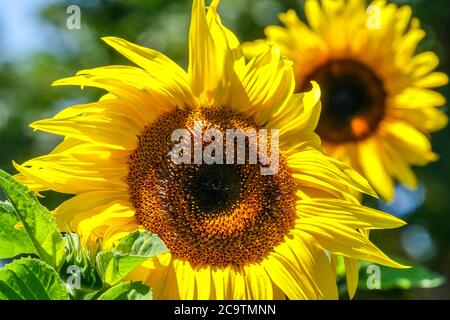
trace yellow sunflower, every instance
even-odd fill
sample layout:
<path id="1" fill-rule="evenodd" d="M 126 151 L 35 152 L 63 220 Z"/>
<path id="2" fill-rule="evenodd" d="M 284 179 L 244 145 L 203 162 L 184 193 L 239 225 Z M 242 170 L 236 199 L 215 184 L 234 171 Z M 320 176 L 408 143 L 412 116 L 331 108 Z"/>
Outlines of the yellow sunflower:
<path id="1" fill-rule="evenodd" d="M 218 1 L 213 1 L 207 12 L 203 0 L 194 0 L 189 37 L 189 67 L 187 73 L 163 54 L 119 39 L 108 37 L 103 40 L 138 66 L 110 66 L 81 71 L 74 77 L 57 81 L 55 85 L 96 86 L 109 92 L 97 102 L 69 107 L 51 118 L 33 123 L 31 128 L 64 136 L 64 141 L 50 153 L 15 166 L 21 172 L 16 176 L 36 191 L 52 190 L 76 195 L 55 210 L 56 221 L 63 226 L 69 225 L 88 244 L 101 238 L 105 247 L 109 247 L 132 230 L 145 229 L 159 236 L 171 251 L 150 259 L 130 275 L 130 279 L 146 281 L 153 289 L 157 299 L 264 299 L 281 298 L 300 299 L 337 298 L 335 266 L 337 255 L 347 260 L 349 291 L 353 295 L 357 281 L 356 258 L 396 267 L 401 267 L 380 251 L 365 235 L 368 230 L 399 227 L 402 221 L 387 214 L 361 206 L 352 194 L 353 190 L 374 194 L 366 180 L 346 165 L 324 155 L 320 150 L 320 141 L 314 132 L 320 113 L 320 92 L 316 83 L 308 93 L 293 94 L 295 83 L 291 62 L 282 57 L 277 48 L 270 48 L 246 64 L 237 37 L 223 26 L 217 13 Z M 279 129 L 279 169 L 274 175 L 261 175 L 261 163 L 253 164 L 247 159 L 241 164 L 176 164 L 171 157 L 173 146 L 172 133 L 179 128 L 194 134 L 198 124 L 224 132 L 229 129 L 252 130 Z"/>
<path id="2" fill-rule="evenodd" d="M 449 78 L 442 72 L 432 72 L 438 64 L 438 57 L 432 52 L 415 53 L 418 44 L 425 34 L 416 18 L 411 18 L 411 9 L 407 6 L 398 7 L 385 1 L 374 1 L 366 8 L 364 0 L 331 0 L 327 1 L 307 0 L 305 4 L 305 12 L 309 25 L 304 24 L 293 10 L 278 15 L 284 26 L 268 26 L 265 31 L 267 39 L 243 45 L 245 54 L 251 56 L 264 50 L 270 42 L 276 44 L 287 57 L 293 61 L 297 92 L 305 91 L 310 85 L 311 80 L 317 81 L 322 91 L 323 110 L 316 132 L 321 137 L 325 153 L 348 164 L 365 176 L 378 193 L 386 200 L 392 200 L 394 192 L 393 181 L 397 180 L 413 189 L 417 187 L 417 179 L 410 166 L 424 165 L 438 158 L 431 150 L 429 133 L 439 130 L 447 124 L 447 116 L 438 108 L 446 103 L 445 98 L 431 89 L 447 84 Z"/>

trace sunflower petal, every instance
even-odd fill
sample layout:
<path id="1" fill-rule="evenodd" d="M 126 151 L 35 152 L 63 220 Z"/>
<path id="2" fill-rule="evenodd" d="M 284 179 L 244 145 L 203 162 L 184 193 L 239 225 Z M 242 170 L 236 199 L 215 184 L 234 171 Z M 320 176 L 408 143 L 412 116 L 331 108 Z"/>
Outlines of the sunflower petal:
<path id="1" fill-rule="evenodd" d="M 196 299 L 202 300 L 206 300 L 210 299 L 211 295 L 212 279 L 210 266 L 205 266 L 199 269 L 194 269 L 194 274 L 196 285 Z"/>
<path id="2" fill-rule="evenodd" d="M 248 292 L 249 299 L 256 300 L 272 300 L 273 296 L 273 292 L 272 283 L 269 277 L 263 267 L 258 264 L 250 264 L 244 266 L 245 274 L 246 287 Z"/>
<path id="3" fill-rule="evenodd" d="M 344 261 L 346 274 L 346 278 L 347 288 L 349 295 L 350 299 L 352 299 L 355 295 L 358 284 L 359 266 L 359 261 L 357 260 L 344 257 Z"/>
<path id="4" fill-rule="evenodd" d="M 316 222 L 312 220 L 303 220 L 296 225 L 296 232 L 303 236 L 304 232 L 314 237 L 321 247 L 323 249 L 335 254 L 355 259 L 373 262 L 396 268 L 406 268 L 406 267 L 392 260 L 388 257 L 358 231 L 346 226 L 342 224 L 336 224 L 328 223 L 324 221 Z"/>
<path id="5" fill-rule="evenodd" d="M 195 291 L 195 275 L 193 270 L 189 262 L 177 259 L 174 260 L 174 265 L 176 276 L 176 278 L 179 290 L 180 300 L 193 300 L 196 289 Z"/>
<path id="6" fill-rule="evenodd" d="M 393 122 L 387 122 L 383 127 L 383 129 L 386 133 L 392 143 L 398 143 L 408 147 L 412 150 L 421 155 L 429 161 L 433 161 L 437 160 L 437 155 L 431 151 L 432 147 L 430 142 L 428 138 L 421 132 L 416 129 L 410 125 L 402 121 L 397 121 Z"/>
<path id="7" fill-rule="evenodd" d="M 144 128 L 143 126 L 130 117 L 125 113 L 121 114 L 117 114 L 109 112 L 105 112 L 100 114 L 84 114 L 63 118 L 59 114 L 53 118 L 36 121 L 29 126 L 33 129 L 77 139 L 82 141 L 101 144 L 106 147 L 121 150 L 132 150 L 136 148 L 138 141 L 137 137 Z M 67 113 L 67 109 L 62 112 Z M 111 123 L 116 123 L 112 127 Z"/>
<path id="8" fill-rule="evenodd" d="M 188 73 L 192 90 L 195 96 L 199 98 L 201 104 L 208 105 L 214 102 L 214 98 L 220 77 L 221 72 L 217 63 L 216 58 L 221 53 L 215 52 L 218 50 L 215 45 L 207 22 L 205 8 L 204 0 L 194 0 L 192 8 L 191 23 L 189 33 L 189 64 Z"/>
<path id="9" fill-rule="evenodd" d="M 309 281 L 317 288 L 319 296 L 324 299 L 331 300 L 338 300 L 338 292 L 336 282 L 336 277 L 334 272 L 335 268 L 323 250 L 321 250 L 314 239 L 305 235 L 304 237 L 295 237 L 295 241 L 289 241 L 288 244 L 293 252 L 297 257 L 298 261 L 301 265 L 304 273 L 308 275 Z"/>
<path id="10" fill-rule="evenodd" d="M 261 264 L 273 282 L 286 294 L 289 299 L 294 300 L 304 300 L 308 299 L 307 293 L 303 291 L 298 281 L 294 275 L 300 271 L 294 271 L 294 268 L 290 262 L 280 256 L 281 257 L 275 257 L 274 255 L 270 255 L 264 260 L 263 260 Z"/>
<path id="11" fill-rule="evenodd" d="M 385 199 L 389 201 L 393 198 L 394 190 L 392 177 L 388 175 L 387 171 L 383 162 L 380 156 L 379 149 L 374 139 L 367 139 L 358 145 L 359 158 L 359 162 L 365 176 L 378 193 Z"/>
<path id="12" fill-rule="evenodd" d="M 331 158 L 325 156 L 319 151 L 310 149 L 288 157 L 288 166 L 294 170 L 293 177 L 300 180 L 305 178 L 306 175 L 311 176 L 310 181 L 313 177 L 321 181 L 322 185 L 326 184 L 344 191 L 348 188 L 361 192 L 377 196 L 367 181 L 359 174 L 347 165 Z M 299 181 L 300 185 L 303 181 Z"/>
<path id="13" fill-rule="evenodd" d="M 330 223 L 337 223 L 344 224 L 355 229 L 383 229 L 396 228 L 405 225 L 405 222 L 392 215 L 385 213 L 381 211 L 360 205 L 349 201 L 337 199 L 309 199 L 297 201 L 296 208 L 299 215 L 305 221 L 309 219 L 317 220 L 326 220 Z"/>
<path id="14" fill-rule="evenodd" d="M 233 295 L 231 284 L 230 275 L 230 267 L 223 268 L 219 268 L 215 267 L 216 268 L 212 268 L 212 278 L 214 287 L 215 299 L 220 300 L 227 300 L 232 299 Z"/>
<path id="15" fill-rule="evenodd" d="M 298 136 L 306 133 L 310 133 L 315 130 L 319 120 L 321 108 L 320 97 L 320 89 L 317 83 L 312 82 L 313 89 L 303 94 L 294 94 L 288 102 L 282 106 L 273 115 L 265 127 L 280 129 L 280 138 L 284 144 L 288 144 L 292 145 L 298 142 Z"/>
<path id="16" fill-rule="evenodd" d="M 16 169 L 29 179 L 33 180 L 37 184 L 44 185 L 49 188 L 58 192 L 76 194 L 101 189 L 127 190 L 127 185 L 123 178 L 126 174 L 127 170 L 126 157 L 119 151 L 113 150 L 99 146 L 90 144 L 80 144 L 75 147 L 59 153 L 53 153 L 33 159 L 27 161 L 21 165 L 15 164 Z"/>
<path id="17" fill-rule="evenodd" d="M 173 92 L 172 97 L 183 97 L 182 101 L 178 101 L 179 106 L 185 104 L 193 106 L 195 102 L 190 87 L 187 74 L 183 69 L 170 59 L 158 51 L 136 45 L 125 40 L 115 37 L 105 37 L 101 39 L 131 61 L 143 68 L 151 75 L 153 79 L 157 80 L 169 90 Z"/>
<path id="18" fill-rule="evenodd" d="M 294 76 L 292 70 L 292 62 L 281 56 L 281 52 L 278 48 L 273 46 L 264 53 L 252 59 L 247 66 L 245 72 L 240 75 L 242 81 L 242 85 L 246 92 L 246 100 L 235 102 L 232 106 L 238 107 L 247 114 L 254 117 L 256 122 L 262 126 L 266 125 L 274 113 L 286 103 L 288 103 L 295 87 Z"/>
<path id="19" fill-rule="evenodd" d="M 56 81 L 51 85 L 56 86 L 70 85 L 79 86 L 83 89 L 85 86 L 99 88 L 107 91 L 114 96 L 121 100 L 125 101 L 132 110 L 150 122 L 158 118 L 159 115 L 168 110 L 176 108 L 176 102 L 170 101 L 168 97 L 165 97 L 163 91 L 158 92 L 156 89 L 148 86 L 144 89 L 142 87 L 143 82 L 140 80 L 138 84 L 135 80 L 133 84 L 123 82 L 119 73 L 116 77 L 94 77 L 86 75 L 80 75 L 62 79 Z M 109 100 L 102 100 L 105 102 Z"/>

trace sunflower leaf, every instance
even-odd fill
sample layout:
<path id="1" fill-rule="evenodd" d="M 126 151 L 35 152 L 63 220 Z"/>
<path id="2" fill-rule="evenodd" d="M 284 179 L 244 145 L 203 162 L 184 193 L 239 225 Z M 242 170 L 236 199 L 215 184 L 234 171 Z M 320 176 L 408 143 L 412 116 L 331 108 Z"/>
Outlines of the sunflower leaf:
<path id="1" fill-rule="evenodd" d="M 12 206 L 10 202 L 6 201 L 5 202 L 1 201 L 0 202 L 0 212 L 3 212 L 8 213 L 13 216 L 15 217 L 16 216 L 16 212 L 13 206 Z"/>
<path id="2" fill-rule="evenodd" d="M 433 288 L 439 286 L 445 282 L 445 277 L 432 271 L 425 266 L 407 261 L 399 258 L 394 258 L 401 263 L 412 267 L 408 269 L 395 269 L 379 265 L 369 264 L 365 262 L 361 264 L 358 288 L 361 290 L 367 290 L 371 288 L 370 283 L 374 284 L 376 273 L 379 274 L 379 289 L 384 290 L 402 289 L 423 288 Z"/>
<path id="3" fill-rule="evenodd" d="M 133 282 L 122 282 L 110 288 L 97 298 L 97 300 L 152 300 L 152 293 L 151 288 L 144 284 L 140 282 Z"/>
<path id="4" fill-rule="evenodd" d="M 17 226 L 18 220 L 13 207 L 8 202 L 0 202 L 0 259 L 12 258 L 22 254 L 37 254 L 36 250 L 31 240 L 26 232 L 22 228 Z"/>
<path id="5" fill-rule="evenodd" d="M 141 233 L 138 229 L 135 231 L 130 233 L 125 237 L 120 240 L 117 244 L 114 250 L 125 254 L 126 253 L 130 253 L 134 243 L 140 237 Z"/>
<path id="6" fill-rule="evenodd" d="M 104 284 L 112 286 L 118 283 L 141 264 L 149 258 L 144 256 L 139 256 L 109 252 L 102 252 L 97 255 L 97 265 L 98 271 L 102 280 Z"/>
<path id="7" fill-rule="evenodd" d="M 142 232 L 138 231 L 134 231 L 121 240 L 118 244 L 115 250 L 125 254 L 150 257 L 169 251 L 164 244 L 160 238 L 153 234 L 147 231 Z"/>
<path id="8" fill-rule="evenodd" d="M 0 169 L 0 185 L 3 189 L 13 207 L 19 220 L 22 224 L 24 230 L 28 235 L 39 257 L 55 269 L 62 260 L 64 254 L 65 242 L 57 228 L 55 223 L 49 211 L 43 206 L 39 202 L 34 194 L 24 186 L 4 171 Z"/>
<path id="9" fill-rule="evenodd" d="M 13 261 L 4 268 L 0 270 L 0 300 L 68 300 L 69 296 L 63 282 L 60 279 L 56 271 L 43 261 L 31 258 L 21 258 L 23 259 Z"/>

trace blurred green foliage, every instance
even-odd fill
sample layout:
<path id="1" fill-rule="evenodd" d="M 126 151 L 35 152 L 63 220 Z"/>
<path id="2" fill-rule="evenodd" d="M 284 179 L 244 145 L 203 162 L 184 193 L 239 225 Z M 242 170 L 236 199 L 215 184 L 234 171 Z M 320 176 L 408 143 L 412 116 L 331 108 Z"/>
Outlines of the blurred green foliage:
<path id="1" fill-rule="evenodd" d="M 49 48 L 16 59 L 0 62 L 0 168 L 13 173 L 12 160 L 20 162 L 49 151 L 61 140 L 57 137 L 43 133 L 33 133 L 28 124 L 36 120 L 53 115 L 60 109 L 69 105 L 91 101 L 99 98 L 101 91 L 94 89 L 86 89 L 82 92 L 77 88 L 65 87 L 51 88 L 51 83 L 55 80 L 72 75 L 82 69 L 113 64 L 130 64 L 126 60 L 109 48 L 99 38 L 103 36 L 118 36 L 139 44 L 160 50 L 184 67 L 187 65 L 187 42 L 191 0 L 168 1 L 164 0 L 61 0 L 48 5 L 39 13 L 42 20 L 56 30 L 48 38 Z M 448 198 L 450 191 L 450 130 L 448 126 L 445 130 L 433 135 L 433 145 L 436 152 L 441 155 L 440 161 L 416 170 L 425 187 L 426 201 L 407 222 L 425 227 L 431 235 L 436 253 L 428 258 L 427 265 L 433 270 L 450 276 L 450 202 Z M 263 27 L 268 24 L 278 24 L 277 13 L 294 7 L 302 18 L 303 0 L 223 0 L 220 10 L 224 23 L 239 36 L 241 41 L 250 41 L 263 36 Z M 394 1 L 399 4 L 409 4 L 427 32 L 427 37 L 421 44 L 419 50 L 435 50 L 441 59 L 440 70 L 450 74 L 448 33 L 450 29 L 449 4 L 447 0 Z M 449 284 L 435 289 L 412 291 L 358 293 L 357 298 L 450 298 Z M 374 234 L 374 240 L 388 252 L 401 256 L 407 256 L 401 241 L 403 230 L 392 230 Z M 81 9 L 81 30 L 69 30 L 66 26 L 67 6 L 77 4 Z M 43 202 L 52 209 L 68 196 L 46 193 Z M 13 30 L 0 30 L 0 37 L 5 33 L 15 32 Z M 448 86 L 441 91 L 449 98 Z M 1 52 L 8 49 L 0 47 Z"/>

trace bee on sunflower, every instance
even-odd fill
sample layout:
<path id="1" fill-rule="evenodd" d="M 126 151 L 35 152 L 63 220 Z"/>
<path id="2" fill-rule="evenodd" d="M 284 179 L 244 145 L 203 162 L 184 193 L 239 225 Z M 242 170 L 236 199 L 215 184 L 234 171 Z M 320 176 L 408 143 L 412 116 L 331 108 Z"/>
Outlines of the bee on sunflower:
<path id="1" fill-rule="evenodd" d="M 445 98 L 433 89 L 447 84 L 448 78 L 446 74 L 432 71 L 437 67 L 439 60 L 433 52 L 415 53 L 419 42 L 425 35 L 417 18 L 411 18 L 412 12 L 409 6 L 398 7 L 394 4 L 376 0 L 367 7 L 364 0 L 306 0 L 305 9 L 308 25 L 301 21 L 293 10 L 278 15 L 284 26 L 268 26 L 265 31 L 267 39 L 242 45 L 247 56 L 253 56 L 271 44 L 278 46 L 283 54 L 293 61 L 297 93 L 309 89 L 311 79 L 317 81 L 322 91 L 323 110 L 316 131 L 322 140 L 325 153 L 348 164 L 364 175 L 382 198 L 388 202 L 394 197 L 394 181 L 398 181 L 413 189 L 417 187 L 417 178 L 410 166 L 423 166 L 438 158 L 432 150 L 428 135 L 445 127 L 447 123 L 447 117 L 440 108 L 446 103 Z"/>
<path id="2" fill-rule="evenodd" d="M 66 108 L 53 117 L 30 124 L 32 128 L 63 136 L 65 140 L 49 154 L 15 165 L 20 173 L 15 177 L 37 192 L 50 190 L 75 195 L 60 205 L 54 212 L 58 224 L 71 227 L 87 245 L 101 238 L 103 247 L 110 247 L 132 230 L 144 229 L 160 236 L 170 251 L 151 258 L 130 275 L 130 279 L 143 281 L 151 286 L 156 299 L 338 299 L 336 281 L 336 258 L 342 255 L 347 263 L 347 279 L 350 295 L 354 294 L 357 282 L 356 260 L 361 259 L 394 267 L 400 267 L 367 239 L 366 232 L 371 229 L 395 228 L 405 224 L 401 220 L 379 211 L 362 206 L 353 195 L 355 191 L 375 195 L 367 181 L 348 166 L 324 155 L 320 148 L 320 140 L 314 132 L 320 113 L 320 89 L 314 82 L 309 92 L 294 94 L 295 84 L 291 62 L 284 58 L 276 47 L 271 47 L 246 64 L 239 42 L 234 34 L 223 26 L 217 11 L 219 0 L 214 0 L 206 12 L 204 0 L 194 0 L 189 35 L 189 65 L 187 73 L 162 53 L 111 37 L 102 39 L 138 66 L 109 66 L 81 71 L 76 76 L 56 81 L 55 85 L 93 86 L 109 92 L 98 101 Z M 279 167 L 274 175 L 261 175 L 261 164 L 176 164 L 171 160 L 172 133 L 179 128 L 195 133 L 195 122 L 206 128 L 213 128 L 222 132 L 228 128 L 246 130 L 279 129 Z"/>

